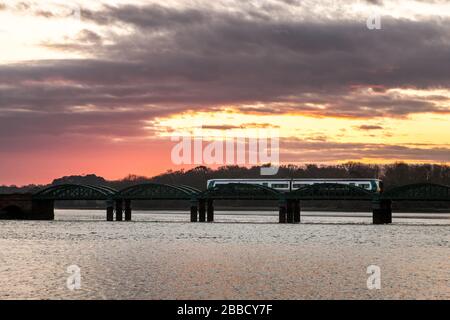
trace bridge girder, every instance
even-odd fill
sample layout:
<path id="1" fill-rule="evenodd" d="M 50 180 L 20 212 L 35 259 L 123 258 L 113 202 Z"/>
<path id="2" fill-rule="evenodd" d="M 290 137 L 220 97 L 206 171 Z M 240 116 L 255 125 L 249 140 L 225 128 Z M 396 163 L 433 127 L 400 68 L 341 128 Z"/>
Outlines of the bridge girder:
<path id="1" fill-rule="evenodd" d="M 393 188 L 388 190 L 381 195 L 381 199 L 387 199 L 397 201 L 450 201 L 450 187 L 443 185 L 427 183 L 422 183 L 418 184 L 412 184 Z"/>
<path id="2" fill-rule="evenodd" d="M 38 192 L 33 195 L 33 200 L 107 200 L 112 198 L 117 191 L 111 188 L 107 187 L 95 186 L 89 185 L 67 184 L 60 185 L 51 186 Z"/>
<path id="3" fill-rule="evenodd" d="M 187 200 L 206 199 L 229 200 L 346 200 L 379 200 L 410 201 L 450 201 L 450 186 L 425 183 L 407 185 L 391 189 L 381 194 L 374 193 L 359 187 L 349 185 L 333 183 L 325 183 L 309 185 L 290 192 L 284 193 L 272 188 L 256 184 L 234 183 L 219 185 L 202 192 L 195 188 L 183 185 L 173 185 L 153 183 L 148 183 L 131 186 L 119 191 L 109 187 L 88 185 L 68 184 L 51 186 L 32 195 L 34 200 L 110 200 L 117 199 L 140 200 Z"/>
<path id="4" fill-rule="evenodd" d="M 122 190 L 115 194 L 115 198 L 119 199 L 140 200 L 190 200 L 194 199 L 199 192 L 197 189 L 191 187 L 185 186 L 177 186 L 165 184 L 149 183 L 145 183 L 147 184 L 142 184 L 131 186 Z"/>

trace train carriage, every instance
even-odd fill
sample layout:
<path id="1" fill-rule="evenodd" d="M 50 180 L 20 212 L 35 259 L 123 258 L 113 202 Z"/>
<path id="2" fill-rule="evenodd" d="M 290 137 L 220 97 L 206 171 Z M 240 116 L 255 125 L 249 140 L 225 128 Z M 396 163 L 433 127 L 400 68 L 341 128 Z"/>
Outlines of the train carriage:
<path id="1" fill-rule="evenodd" d="M 207 181 L 207 188 L 212 188 L 218 185 L 234 183 L 241 183 L 261 185 L 275 189 L 279 191 L 286 192 L 299 189 L 306 186 L 316 184 L 331 183 L 344 184 L 359 187 L 372 192 L 380 192 L 382 188 L 382 181 L 378 179 L 366 178 L 368 179 L 212 179 Z"/>

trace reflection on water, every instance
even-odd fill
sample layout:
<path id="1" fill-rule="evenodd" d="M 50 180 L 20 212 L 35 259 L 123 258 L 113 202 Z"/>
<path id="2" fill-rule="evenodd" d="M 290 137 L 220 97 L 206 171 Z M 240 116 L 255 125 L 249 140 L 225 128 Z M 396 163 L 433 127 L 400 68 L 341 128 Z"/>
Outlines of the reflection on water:
<path id="1" fill-rule="evenodd" d="M 57 210 L 56 221 L 0 221 L 0 298 L 61 299 L 237 299 L 368 298 L 373 299 L 410 298 L 429 298 L 450 299 L 450 215 L 440 214 L 426 215 L 427 219 L 411 214 L 394 214 L 393 225 L 371 225 L 371 214 L 303 213 L 301 225 L 278 225 L 276 212 L 253 213 L 231 212 L 216 215 L 216 223 L 188 223 L 189 215 L 181 212 L 133 213 L 133 222 L 105 222 L 105 212 L 94 210 Z M 66 287 L 66 267 L 77 264 L 81 269 L 81 290 L 70 291 Z M 381 266 L 382 290 L 368 290 L 366 268 L 373 264 Z"/>

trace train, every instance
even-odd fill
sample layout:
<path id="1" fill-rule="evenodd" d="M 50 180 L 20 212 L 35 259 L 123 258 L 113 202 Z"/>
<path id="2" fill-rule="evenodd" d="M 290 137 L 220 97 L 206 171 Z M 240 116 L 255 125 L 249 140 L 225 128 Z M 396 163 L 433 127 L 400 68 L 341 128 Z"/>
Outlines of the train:
<path id="1" fill-rule="evenodd" d="M 282 192 L 287 192 L 299 189 L 308 185 L 328 183 L 344 184 L 359 187 L 371 192 L 378 193 L 382 192 L 383 185 L 382 180 L 370 178 L 363 179 L 360 178 L 356 179 L 211 179 L 207 181 L 207 188 L 209 189 L 222 184 L 239 183 L 260 185 L 272 188 Z"/>

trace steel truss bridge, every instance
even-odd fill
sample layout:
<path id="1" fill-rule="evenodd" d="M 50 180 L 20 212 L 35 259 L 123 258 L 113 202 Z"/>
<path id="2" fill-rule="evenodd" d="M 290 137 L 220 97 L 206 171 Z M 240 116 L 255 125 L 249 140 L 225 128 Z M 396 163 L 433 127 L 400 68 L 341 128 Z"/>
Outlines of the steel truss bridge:
<path id="1" fill-rule="evenodd" d="M 115 216 L 117 221 L 130 221 L 132 217 L 132 209 L 131 204 L 133 200 L 159 200 L 163 201 L 184 200 L 190 201 L 190 221 L 195 222 L 214 222 L 214 200 L 274 200 L 278 201 L 280 223 L 299 223 L 301 219 L 301 201 L 314 200 L 336 200 L 371 201 L 373 209 L 373 224 L 384 224 L 392 222 L 392 201 L 450 201 L 450 186 L 426 183 L 407 185 L 390 189 L 382 193 L 374 193 L 355 186 L 333 183 L 314 184 L 286 193 L 265 186 L 240 183 L 234 183 L 219 185 L 207 190 L 202 191 L 186 185 L 175 185 L 152 183 L 136 185 L 120 190 L 104 186 L 69 184 L 55 185 L 42 190 L 32 195 L 33 202 L 53 206 L 54 201 L 67 200 L 104 200 L 106 205 L 106 217 L 108 221 L 113 221 Z"/>

